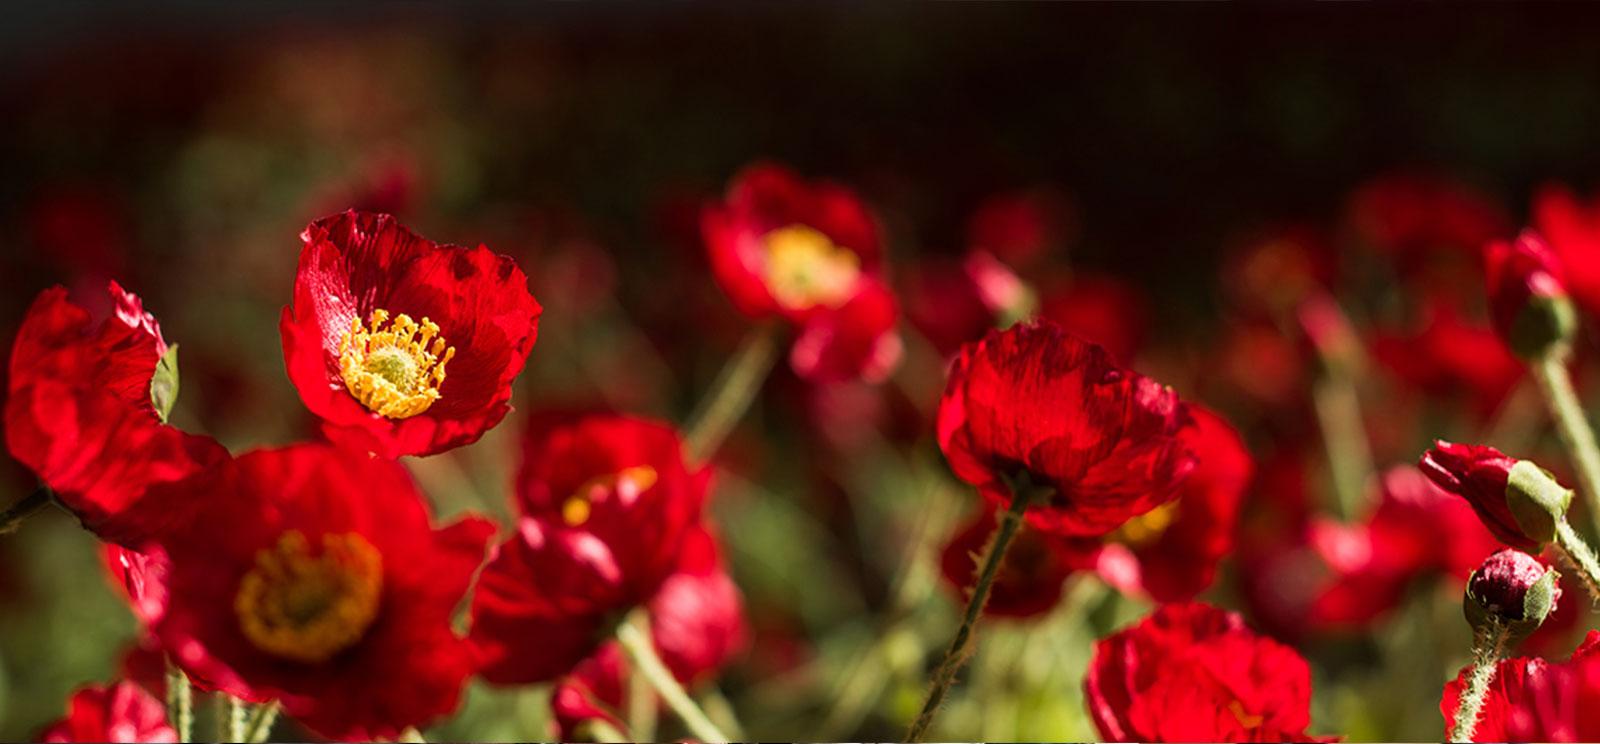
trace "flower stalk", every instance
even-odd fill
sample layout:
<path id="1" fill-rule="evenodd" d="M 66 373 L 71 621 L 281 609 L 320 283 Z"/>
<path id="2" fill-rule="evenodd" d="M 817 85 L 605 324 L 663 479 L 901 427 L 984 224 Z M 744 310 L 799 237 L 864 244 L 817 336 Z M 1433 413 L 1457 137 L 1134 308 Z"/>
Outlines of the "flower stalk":
<path id="1" fill-rule="evenodd" d="M 748 409 L 770 372 L 777 357 L 779 326 L 775 323 L 767 323 L 754 329 L 724 366 L 707 397 L 703 399 L 684 427 L 685 452 L 691 464 L 700 464 L 711 458 Z"/>
<path id="2" fill-rule="evenodd" d="M 166 676 L 166 700 L 169 721 L 178 735 L 179 741 L 186 743 L 192 741 L 194 715 L 193 710 L 192 690 L 186 674 L 169 660 Z"/>
<path id="3" fill-rule="evenodd" d="M 1557 522 L 1555 543 L 1560 553 L 1573 568 L 1590 595 L 1591 601 L 1600 603 L 1600 562 L 1594 551 L 1569 523 L 1564 519 Z"/>
<path id="4" fill-rule="evenodd" d="M 1508 628 L 1497 620 L 1489 623 L 1474 633 L 1473 665 L 1461 694 L 1449 738 L 1451 742 L 1472 742 L 1480 713 L 1483 708 L 1489 688 L 1497 671 L 1498 664 L 1505 654 L 1511 635 Z"/>
<path id="5" fill-rule="evenodd" d="M 923 707 L 908 731 L 906 740 L 912 742 L 920 741 L 931 725 L 943 700 L 969 654 L 972 634 L 987 602 L 997 575 L 1010 545 L 1021 527 L 1024 512 L 1035 496 L 1033 487 L 1025 483 L 1011 488 L 1012 494 L 1011 505 L 1000 522 L 981 561 L 982 567 L 967 603 L 962 622 L 951 644 L 931 677 L 929 692 Z"/>
<path id="6" fill-rule="evenodd" d="M 648 635 L 640 630 L 636 623 L 624 622 L 618 626 L 617 639 L 630 660 L 634 673 L 642 676 L 654 686 L 655 690 L 686 726 L 695 738 L 707 744 L 730 741 L 729 737 L 721 731 L 689 696 L 658 656 Z"/>
<path id="7" fill-rule="evenodd" d="M 281 708 L 281 704 L 275 700 L 255 707 L 251 713 L 243 729 L 243 735 L 240 740 L 249 744 L 261 744 L 269 739 L 273 725 Z"/>
<path id="8" fill-rule="evenodd" d="M 1557 428 L 1558 435 L 1574 465 L 1588 510 L 1598 532 L 1600 530 L 1600 451 L 1593 431 L 1586 418 L 1573 386 L 1566 363 L 1568 355 L 1568 347 L 1558 345 L 1552 348 L 1529 365 Z"/>
<path id="9" fill-rule="evenodd" d="M 49 487 L 42 485 L 31 494 L 0 513 L 0 535 L 7 534 L 16 531 L 25 520 L 39 511 L 52 502 L 53 498 L 53 493 Z"/>

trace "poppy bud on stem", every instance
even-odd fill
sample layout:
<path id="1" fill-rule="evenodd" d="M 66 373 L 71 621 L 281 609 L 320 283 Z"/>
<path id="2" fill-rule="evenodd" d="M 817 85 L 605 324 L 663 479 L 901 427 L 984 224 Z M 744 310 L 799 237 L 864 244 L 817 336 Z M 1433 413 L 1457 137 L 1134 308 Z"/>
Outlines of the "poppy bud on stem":
<path id="1" fill-rule="evenodd" d="M 1464 615 L 1474 630 L 1473 663 L 1462 691 L 1450 732 L 1450 740 L 1454 742 L 1472 741 L 1479 716 L 1500 661 L 1509 649 L 1535 631 L 1554 608 L 1561 595 L 1557 572 L 1546 567 L 1530 555 L 1514 549 L 1505 549 L 1491 555 L 1469 579 L 1463 603 Z"/>
<path id="2" fill-rule="evenodd" d="M 931 724 L 942 701 L 966 660 L 973 631 L 988 599 L 996 576 L 1004 560 L 1006 552 L 1021 526 L 1023 516 L 1029 504 L 1040 497 L 1040 489 L 1032 484 L 1024 472 L 1014 481 L 1008 483 L 1012 495 L 1010 506 L 997 528 L 981 561 L 981 569 L 967 604 L 962 623 L 950 645 L 931 677 L 930 690 L 924 706 L 908 732 L 906 741 L 919 742 Z"/>

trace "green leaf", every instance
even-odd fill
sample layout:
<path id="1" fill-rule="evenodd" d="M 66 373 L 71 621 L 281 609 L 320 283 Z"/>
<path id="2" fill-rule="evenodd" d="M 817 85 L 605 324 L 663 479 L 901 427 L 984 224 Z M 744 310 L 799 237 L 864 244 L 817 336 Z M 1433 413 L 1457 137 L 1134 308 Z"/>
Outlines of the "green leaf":
<path id="1" fill-rule="evenodd" d="M 160 359 L 151 382 L 150 392 L 153 405 L 161 421 L 166 423 L 178 397 L 180 385 L 177 356 L 178 346 L 173 343 Z"/>

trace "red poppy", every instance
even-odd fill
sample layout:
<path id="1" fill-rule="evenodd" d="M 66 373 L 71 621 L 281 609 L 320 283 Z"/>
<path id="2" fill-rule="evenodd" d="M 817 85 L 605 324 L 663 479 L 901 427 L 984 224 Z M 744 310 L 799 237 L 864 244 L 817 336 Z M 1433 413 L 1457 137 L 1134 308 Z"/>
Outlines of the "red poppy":
<path id="1" fill-rule="evenodd" d="M 97 324 L 58 287 L 44 291 L 34 302 L 19 328 L 12 354 L 5 417 L 7 444 L 13 456 L 29 467 L 88 528 L 106 539 L 135 545 L 173 515 L 140 507 L 149 486 L 179 479 L 226 459 L 226 450 L 209 438 L 187 434 L 164 424 L 153 403 L 152 383 L 168 349 L 153 316 L 143 310 L 141 300 L 113 282 L 109 288 L 114 312 Z"/>
<path id="2" fill-rule="evenodd" d="M 907 283 L 905 293 L 908 318 L 942 355 L 951 355 L 963 344 L 978 340 L 1005 318 L 1015 319 L 1031 312 L 1032 293 L 1010 269 L 987 253 L 972 252 L 963 260 L 929 260 L 915 266 Z"/>
<path id="3" fill-rule="evenodd" d="M 1500 661 L 1474 732 L 1474 741 L 1532 741 L 1563 742 L 1594 741 L 1600 738 L 1600 651 L 1600 631 L 1591 630 L 1567 662 L 1548 662 L 1542 659 L 1519 657 Z M 1440 706 L 1447 728 L 1453 721 L 1469 669 L 1463 669 L 1456 679 L 1445 684 Z"/>
<path id="4" fill-rule="evenodd" d="M 984 251 L 994 255 L 1010 265 L 1021 267 L 1033 266 L 1051 255 L 1063 253 L 1074 239 L 1078 230 L 1078 220 L 1075 206 L 1066 195 L 1049 188 L 1039 188 L 1001 194 L 988 198 L 974 211 L 967 224 L 967 244 L 970 249 Z"/>
<path id="5" fill-rule="evenodd" d="M 1097 571 L 1103 580 L 1126 593 L 1145 595 L 1163 603 L 1191 599 L 1211 585 L 1219 562 L 1232 548 L 1239 509 L 1255 465 L 1240 436 L 1225 419 L 1202 407 L 1190 405 L 1195 425 L 1182 430 L 1180 437 L 1198 461 L 1194 470 L 1180 485 L 1177 499 L 1133 518 L 1100 540 L 1069 540 L 1066 544 L 1076 566 Z"/>
<path id="6" fill-rule="evenodd" d="M 746 643 L 746 631 L 739 592 L 721 565 L 714 538 L 701 528 L 689 540 L 677 573 L 670 577 L 647 607 L 653 643 L 660 657 L 678 681 L 690 689 L 720 668 Z M 579 664 L 557 687 L 551 702 L 563 739 L 576 738 L 581 722 L 598 718 L 617 726 L 621 723 L 614 714 L 624 706 L 624 663 L 617 643 L 606 643 L 592 656 Z"/>
<path id="7" fill-rule="evenodd" d="M 1187 409 L 1173 391 L 1148 378 L 1115 366 L 1106 351 L 1045 321 L 990 333 L 983 341 L 965 346 L 953 363 L 938 412 L 937 431 L 940 445 L 953 471 L 1002 507 L 1010 502 L 1007 480 L 1025 473 L 1034 485 L 1054 489 L 1049 499 L 1028 509 L 1028 519 L 1040 530 L 1065 536 L 1088 537 L 1102 535 L 1176 497 L 1178 485 L 1196 464 L 1178 433 L 1192 422 Z"/>
<path id="8" fill-rule="evenodd" d="M 1250 631 L 1239 616 L 1204 604 L 1163 605 L 1137 624 L 1096 643 L 1084 684 L 1089 710 L 1101 735 L 1111 741 L 1309 741 L 1311 682 L 1309 666 L 1293 649 Z"/>
<path id="9" fill-rule="evenodd" d="M 1129 363 L 1142 347 L 1151 320 L 1146 298 L 1136 286 L 1110 275 L 1076 274 L 1062 286 L 1050 287 L 1041 292 L 1039 317 L 1053 321 L 1074 334 L 1108 349 L 1115 361 Z"/>
<path id="10" fill-rule="evenodd" d="M 1548 240 L 1549 246 L 1563 264 L 1566 281 L 1574 299 L 1591 314 L 1600 313 L 1600 201 L 1593 197 L 1583 202 L 1565 185 L 1552 183 L 1542 187 L 1533 198 L 1532 217 L 1535 228 Z"/>
<path id="11" fill-rule="evenodd" d="M 1436 300 L 1428 303 L 1420 330 L 1380 333 L 1373 342 L 1374 356 L 1402 382 L 1430 395 L 1461 395 L 1481 417 L 1486 417 L 1495 411 L 1525 373 L 1525 365 L 1515 357 L 1492 329 L 1466 320 L 1452 301 Z"/>
<path id="12" fill-rule="evenodd" d="M 325 445 L 307 444 L 246 454 L 228 466 L 172 487 L 172 498 L 206 498 L 206 511 L 159 541 L 169 557 L 167 607 L 155 630 L 182 668 L 234 695 L 255 700 L 280 699 L 286 712 L 320 735 L 343 739 L 395 739 L 405 728 L 423 726 L 454 709 L 473 662 L 468 646 L 451 630 L 451 618 L 483 556 L 493 525 L 472 517 L 440 530 L 430 527 L 427 506 L 403 467 L 393 462 Z"/>
<path id="13" fill-rule="evenodd" d="M 1404 268 L 1414 266 L 1431 253 L 1473 254 L 1487 241 L 1509 234 L 1510 224 L 1502 209 L 1484 194 L 1467 185 L 1433 174 L 1395 173 L 1378 177 L 1363 184 L 1352 195 L 1349 206 L 1350 223 L 1367 244 L 1396 257 Z"/>
<path id="14" fill-rule="evenodd" d="M 992 586 L 985 614 L 989 616 L 1024 618 L 1036 616 L 1050 611 L 1060 602 L 1066 578 L 1074 571 L 1061 545 L 1050 536 L 1024 525 L 1013 540 Z M 976 580 L 978 569 L 977 561 L 995 530 L 997 522 L 995 506 L 984 502 L 976 515 L 950 539 L 941 552 L 941 571 L 946 584 L 955 594 L 958 601 L 965 603 Z"/>
<path id="15" fill-rule="evenodd" d="M 387 457 L 432 454 L 475 441 L 509 412 L 512 379 L 520 372 L 535 341 L 540 307 L 527 289 L 527 278 L 511 258 L 478 248 L 436 244 L 411 232 L 388 215 L 349 211 L 313 222 L 304 232 L 293 305 L 284 309 L 280 325 L 288 372 L 306 406 L 323 421 L 325 433 L 332 439 Z"/>
<path id="16" fill-rule="evenodd" d="M 1508 546 L 1535 553 L 1541 549 L 1543 541 L 1528 535 L 1516 519 L 1508 502 L 1506 490 L 1511 470 L 1519 461 L 1491 447 L 1450 443 L 1441 440 L 1420 459 L 1419 467 L 1438 487 L 1464 498 L 1478 515 L 1483 524 L 1500 540 Z"/>
<path id="17" fill-rule="evenodd" d="M 1491 314 L 1497 333 L 1514 351 L 1526 357 L 1540 354 L 1552 343 L 1570 341 L 1575 323 L 1564 283 L 1565 273 L 1560 261 L 1535 231 L 1525 229 L 1514 242 L 1494 241 L 1485 247 L 1486 274 Z"/>
<path id="18" fill-rule="evenodd" d="M 472 640 L 485 660 L 484 677 L 498 684 L 531 683 L 556 678 L 590 655 L 627 611 L 654 598 L 677 567 L 698 524 L 709 480 L 709 470 L 690 471 L 684 462 L 681 441 L 671 428 L 658 422 L 607 414 L 582 415 L 548 414 L 531 419 L 517 485 L 518 505 L 526 517 L 485 569 L 474 596 Z"/>
<path id="19" fill-rule="evenodd" d="M 723 202 L 706 208 L 702 217 L 702 232 L 715 278 L 743 314 L 756 319 L 783 317 L 802 331 L 791 356 L 792 366 L 801 377 L 824 382 L 849 377 L 882 379 L 898 360 L 899 342 L 894 331 L 898 308 L 882 277 L 881 249 L 876 222 L 854 193 L 829 183 L 807 184 L 787 169 L 763 163 L 747 169 L 734 179 Z"/>
<path id="20" fill-rule="evenodd" d="M 66 717 L 48 726 L 39 736 L 42 742 L 178 742 L 178 733 L 168 722 L 164 704 L 136 684 L 125 680 L 109 686 L 92 685 L 81 688 L 74 693 L 69 702 Z"/>

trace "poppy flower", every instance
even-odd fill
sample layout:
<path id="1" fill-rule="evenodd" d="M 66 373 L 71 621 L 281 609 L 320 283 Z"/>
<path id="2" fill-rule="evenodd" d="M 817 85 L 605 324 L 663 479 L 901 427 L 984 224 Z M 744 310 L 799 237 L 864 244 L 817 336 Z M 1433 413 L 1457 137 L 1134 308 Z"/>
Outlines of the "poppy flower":
<path id="1" fill-rule="evenodd" d="M 1594 741 L 1600 738 L 1600 643 L 1600 631 L 1591 630 L 1566 662 L 1549 662 L 1543 659 L 1520 657 L 1500 661 L 1484 702 L 1473 737 L 1475 741 L 1535 741 L 1558 742 Z M 1445 685 L 1440 704 L 1446 727 L 1453 721 L 1470 668 L 1464 668 L 1456 678 Z"/>
<path id="2" fill-rule="evenodd" d="M 882 250 L 876 222 L 861 201 L 850 191 L 829 183 L 807 184 L 782 166 L 762 164 L 749 167 L 734 179 L 723 202 L 704 209 L 701 226 L 714 277 L 741 313 L 753 319 L 782 318 L 800 330 L 801 336 L 790 357 L 797 375 L 820 381 L 859 376 L 869 380 L 882 379 L 898 360 L 899 342 L 893 328 L 899 309 L 882 276 Z"/>
<path id="3" fill-rule="evenodd" d="M 1011 266 L 1031 267 L 1065 250 L 1076 237 L 1079 225 L 1075 206 L 1068 196 L 1050 188 L 1037 188 L 995 195 L 982 202 L 969 218 L 967 226 L 967 245 L 969 249 L 988 252 Z"/>
<path id="4" fill-rule="evenodd" d="M 321 419 L 328 438 L 387 457 L 432 454 L 474 442 L 510 410 L 511 381 L 522 369 L 535 340 L 541 308 L 527 289 L 527 278 L 513 260 L 487 249 L 437 244 L 415 234 L 388 215 L 350 211 L 313 222 L 304 230 L 293 304 L 283 310 L 280 327 L 288 373 L 307 408 Z"/>
<path id="5" fill-rule="evenodd" d="M 168 557 L 166 609 L 154 629 L 179 666 L 223 691 L 251 700 L 279 699 L 287 713 L 318 734 L 339 739 L 394 739 L 406 728 L 423 726 L 454 709 L 473 662 L 468 646 L 451 630 L 451 617 L 481 561 L 493 527 L 485 520 L 470 517 L 443 529 L 433 529 L 425 503 L 403 467 L 394 462 L 318 443 L 249 452 L 226 466 L 171 487 L 170 498 L 206 498 L 206 510 L 159 540 Z"/>
<path id="6" fill-rule="evenodd" d="M 1369 245 L 1396 258 L 1403 269 L 1415 267 L 1433 253 L 1473 254 L 1487 241 L 1508 234 L 1510 226 L 1504 211 L 1486 195 L 1467 185 L 1435 174 L 1402 172 L 1380 176 L 1361 185 L 1351 196 L 1348 214 L 1349 222 L 1359 237 Z"/>
<path id="7" fill-rule="evenodd" d="M 1600 313 L 1600 201 L 1592 197 L 1583 201 L 1565 185 L 1552 183 L 1541 187 L 1534 196 L 1531 210 L 1534 227 L 1548 242 L 1550 248 L 1559 258 L 1564 270 L 1566 283 L 1575 301 L 1591 314 Z"/>
<path id="8" fill-rule="evenodd" d="M 647 605 L 652 641 L 659 656 L 678 681 L 689 689 L 713 674 L 744 646 L 747 636 L 739 593 L 720 562 L 714 538 L 705 529 L 697 529 L 687 544 L 679 570 L 668 579 L 658 594 Z M 551 702 L 563 740 L 574 738 L 581 722 L 598 718 L 620 726 L 614 712 L 624 708 L 624 662 L 619 646 L 614 642 L 603 645 L 594 655 L 582 662 L 557 687 Z"/>
<path id="9" fill-rule="evenodd" d="M 69 702 L 66 717 L 48 726 L 40 735 L 39 740 L 45 742 L 175 742 L 179 740 L 177 732 L 168 722 L 164 704 L 133 682 L 121 681 L 109 686 L 89 685 L 74 692 Z"/>
<path id="10" fill-rule="evenodd" d="M 1064 582 L 1074 569 L 1059 541 L 1024 524 L 1011 544 L 992 586 L 985 612 L 988 616 L 1026 618 L 1048 613 L 1060 602 L 1064 588 Z M 983 502 L 978 513 L 950 539 L 941 552 L 940 568 L 947 587 L 964 603 L 977 578 L 978 568 L 977 560 L 995 531 L 997 522 L 995 506 Z"/>
<path id="11" fill-rule="evenodd" d="M 1219 561 L 1232 549 L 1237 515 L 1254 470 L 1253 460 L 1238 433 L 1221 416 L 1199 406 L 1189 406 L 1195 425 L 1181 430 L 1180 437 L 1197 460 L 1193 472 L 1180 484 L 1177 499 L 1133 518 L 1100 540 L 1066 540 L 1066 549 L 1074 566 L 1097 571 L 1106 582 L 1126 593 L 1145 595 L 1163 603 L 1191 599 L 1212 584 Z"/>
<path id="12" fill-rule="evenodd" d="M 1440 440 L 1420 459 L 1419 468 L 1439 487 L 1466 500 L 1478 515 L 1483 524 L 1504 544 L 1526 552 L 1537 553 L 1550 538 L 1546 535 L 1529 535 L 1527 527 L 1517 519 L 1508 500 L 1507 488 L 1512 470 L 1520 461 L 1488 446 L 1456 444 Z"/>
<path id="13" fill-rule="evenodd" d="M 956 352 L 962 344 L 979 340 L 993 327 L 1032 313 L 1035 300 L 1027 286 L 1005 265 L 987 253 L 973 252 L 961 260 L 927 260 L 914 266 L 905 287 L 907 317 L 941 354 L 947 356 Z"/>
<path id="14" fill-rule="evenodd" d="M 1101 735 L 1111 741 L 1299 741 L 1316 740 L 1305 732 L 1310 724 L 1311 679 L 1309 666 L 1292 648 L 1252 632 L 1239 616 L 1201 603 L 1163 605 L 1137 624 L 1096 643 L 1084 684 L 1089 711 Z"/>
<path id="15" fill-rule="evenodd" d="M 113 313 L 99 322 L 68 299 L 66 290 L 58 286 L 41 293 L 22 320 L 12 352 L 5 415 L 6 440 L 10 452 L 55 492 L 57 500 L 77 515 L 86 527 L 103 538 L 135 546 L 173 514 L 141 507 L 150 486 L 177 480 L 227 459 L 226 449 L 207 437 L 191 435 L 164 424 L 152 395 L 161 395 L 167 408 L 176 392 L 166 375 L 156 381 L 158 366 L 174 364 L 155 318 L 143 309 L 141 300 L 112 282 L 109 287 Z"/>
<path id="16" fill-rule="evenodd" d="M 1570 342 L 1576 323 L 1564 284 L 1564 271 L 1559 260 L 1536 232 L 1526 229 L 1514 242 L 1494 241 L 1485 247 L 1486 274 L 1491 313 L 1496 330 L 1511 348 L 1526 359 L 1537 356 L 1552 344 Z"/>
<path id="17" fill-rule="evenodd" d="M 484 677 L 498 684 L 532 683 L 559 677 L 592 653 L 627 611 L 654 598 L 677 567 L 698 524 L 709 481 L 709 470 L 692 471 L 685 465 L 681 441 L 671 427 L 658 422 L 608 414 L 547 414 L 533 417 L 524 441 L 524 459 L 517 478 L 517 505 L 525 516 L 485 569 L 474 596 L 472 640 L 485 661 Z"/>
<path id="18" fill-rule="evenodd" d="M 1116 366 L 1103 348 L 1080 339 L 1046 320 L 991 333 L 982 341 L 965 346 L 953 362 L 937 416 L 938 442 L 954 472 L 1000 506 L 1010 504 L 1009 480 L 1025 474 L 1033 485 L 1054 489 L 1048 500 L 1028 508 L 1028 520 L 1041 531 L 1072 537 L 1098 537 L 1176 497 L 1178 484 L 1194 469 L 1195 460 L 1178 433 L 1192 422 L 1187 407 L 1169 387 Z"/>
<path id="19" fill-rule="evenodd" d="M 1452 301 L 1436 299 L 1427 302 L 1421 326 L 1416 330 L 1386 330 L 1377 334 L 1372 343 L 1373 356 L 1402 383 L 1425 394 L 1440 396 L 1460 396 L 1481 417 L 1486 418 L 1498 409 L 1525 372 L 1525 367 L 1492 329 L 1467 320 Z"/>

